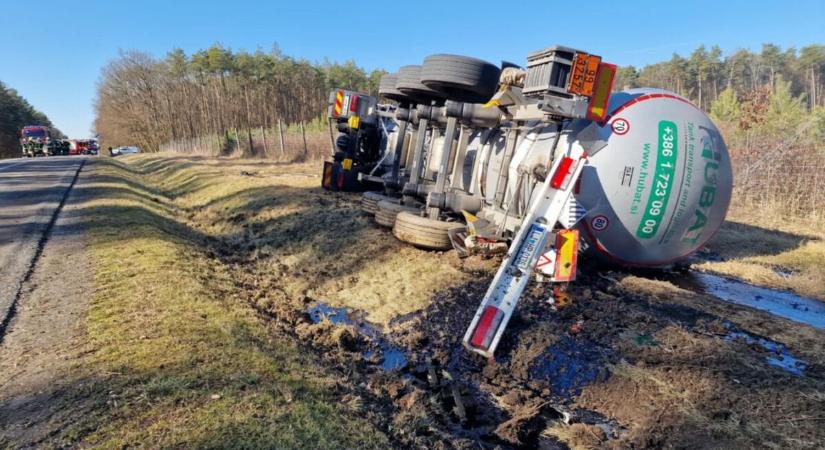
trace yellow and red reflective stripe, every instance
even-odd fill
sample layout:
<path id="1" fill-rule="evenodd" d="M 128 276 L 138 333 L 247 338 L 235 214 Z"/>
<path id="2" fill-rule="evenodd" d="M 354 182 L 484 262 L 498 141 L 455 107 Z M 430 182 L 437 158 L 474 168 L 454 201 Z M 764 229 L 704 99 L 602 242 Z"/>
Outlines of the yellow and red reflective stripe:
<path id="1" fill-rule="evenodd" d="M 338 90 L 336 94 L 336 99 L 334 107 L 334 116 L 340 116 L 342 109 L 344 96 L 344 92 L 342 90 Z"/>

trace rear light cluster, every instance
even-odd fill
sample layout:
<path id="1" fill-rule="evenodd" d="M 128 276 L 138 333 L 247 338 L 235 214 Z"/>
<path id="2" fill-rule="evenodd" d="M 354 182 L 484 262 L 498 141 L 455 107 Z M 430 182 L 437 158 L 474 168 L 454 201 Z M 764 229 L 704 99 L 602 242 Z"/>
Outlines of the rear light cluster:
<path id="1" fill-rule="evenodd" d="M 554 174 L 552 175 L 550 184 L 553 189 L 564 189 L 572 176 L 575 168 L 575 159 L 565 156 L 559 164 L 559 166 Z"/>
<path id="2" fill-rule="evenodd" d="M 358 115 L 358 110 L 360 98 L 358 94 L 343 90 L 333 91 L 333 98 L 331 98 L 330 117 L 335 118 L 344 118 Z"/>
<path id="3" fill-rule="evenodd" d="M 476 349 L 485 350 L 489 349 L 498 328 L 504 316 L 504 312 L 493 306 L 487 306 L 484 311 L 470 340 L 470 345 Z"/>

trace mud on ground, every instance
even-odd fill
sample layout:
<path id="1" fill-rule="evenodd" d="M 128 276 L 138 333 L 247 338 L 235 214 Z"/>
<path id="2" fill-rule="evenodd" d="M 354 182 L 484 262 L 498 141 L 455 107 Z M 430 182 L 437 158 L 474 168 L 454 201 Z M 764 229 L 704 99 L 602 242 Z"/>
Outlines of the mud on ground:
<path id="1" fill-rule="evenodd" d="M 533 284 L 522 300 L 493 362 L 464 352 L 459 342 L 500 261 L 475 257 L 460 260 L 452 253 L 427 252 L 403 245 L 359 210 L 357 194 L 332 193 L 319 190 L 315 165 L 237 164 L 226 170 L 217 160 L 144 156 L 127 160 L 135 172 L 152 184 L 188 225 L 203 232 L 211 258 L 231 275 L 233 286 L 222 293 L 225 298 L 252 304 L 285 338 L 298 340 L 307 351 L 320 355 L 328 369 L 339 374 L 341 399 L 352 413 L 372 418 L 399 448 L 820 448 L 825 439 L 825 331 L 677 286 L 692 273 L 631 273 L 585 261 L 578 280 L 551 306 L 547 286 Z M 723 242 L 699 255 L 717 261 L 725 258 Z"/>

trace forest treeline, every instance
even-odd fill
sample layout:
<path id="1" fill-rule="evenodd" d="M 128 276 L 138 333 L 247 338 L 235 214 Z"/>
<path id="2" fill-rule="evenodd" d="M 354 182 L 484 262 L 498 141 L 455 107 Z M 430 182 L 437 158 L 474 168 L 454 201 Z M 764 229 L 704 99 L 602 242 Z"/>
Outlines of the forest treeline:
<path id="1" fill-rule="evenodd" d="M 774 86 L 779 78 L 791 83 L 791 91 L 795 96 L 804 95 L 807 108 L 825 105 L 825 45 L 811 45 L 799 49 L 791 48 L 783 49 L 773 44 L 763 44 L 760 53 L 741 49 L 725 56 L 718 46 L 710 47 L 700 46 L 685 58 L 675 53 L 669 61 L 648 65 L 640 69 L 630 66 L 620 67 L 614 86 L 620 89 L 645 86 L 668 89 L 689 98 L 702 109 L 709 110 L 712 103 L 727 87 L 744 96 L 752 91 Z"/>
<path id="2" fill-rule="evenodd" d="M 190 55 L 177 48 L 161 58 L 137 51 L 124 52 L 104 68 L 98 88 L 96 129 L 107 143 L 114 145 L 139 145 L 149 150 L 156 150 L 164 143 L 208 135 L 251 138 L 253 130 L 274 128 L 278 121 L 288 124 L 310 121 L 323 114 L 329 89 L 345 87 L 374 94 L 383 71 L 377 70 L 368 73 L 351 61 L 344 63 L 315 63 L 282 55 L 277 49 L 266 52 L 233 51 L 218 44 Z M 759 53 L 741 49 L 725 56 L 718 46 L 701 46 L 685 57 L 676 54 L 668 61 L 652 64 L 639 69 L 629 66 L 620 68 L 615 87 L 619 89 L 642 86 L 666 88 L 687 97 L 707 112 L 725 89 L 732 90 L 744 103 L 767 101 L 766 93 L 773 92 L 779 79 L 790 84 L 790 92 L 797 97 L 804 97 L 803 102 L 808 111 L 825 105 L 825 45 L 783 49 L 773 44 L 764 44 Z"/>
<path id="3" fill-rule="evenodd" d="M 281 122 L 285 126 L 308 122 L 318 118 L 324 110 L 329 89 L 343 85 L 364 92 L 376 93 L 379 80 L 385 72 L 378 70 L 368 73 L 351 61 L 344 63 L 315 63 L 282 55 L 278 50 L 249 52 L 232 50 L 216 44 L 209 48 L 189 55 L 176 48 L 160 59 L 139 51 L 123 52 L 103 69 L 96 102 L 97 117 L 94 125 L 105 145 L 138 145 L 150 151 L 157 150 L 165 143 L 217 136 L 225 140 L 251 141 L 256 131 L 273 129 Z"/>
<path id="4" fill-rule="evenodd" d="M 20 157 L 21 153 L 20 144 L 20 132 L 23 127 L 29 125 L 40 125 L 52 127 L 56 137 L 64 137 L 60 131 L 53 128 L 52 124 L 46 115 L 36 109 L 14 89 L 8 87 L 0 80 L 0 158 Z"/>

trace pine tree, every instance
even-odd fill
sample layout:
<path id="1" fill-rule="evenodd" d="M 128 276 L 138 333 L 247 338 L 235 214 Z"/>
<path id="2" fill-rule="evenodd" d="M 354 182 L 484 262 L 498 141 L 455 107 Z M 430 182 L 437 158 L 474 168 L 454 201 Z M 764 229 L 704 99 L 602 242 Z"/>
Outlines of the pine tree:
<path id="1" fill-rule="evenodd" d="M 742 112 L 740 103 L 733 88 L 726 88 L 712 104 L 710 115 L 713 120 L 721 123 L 733 125 L 738 123 L 741 117 Z"/>
<path id="2" fill-rule="evenodd" d="M 771 96 L 767 110 L 766 122 L 766 126 L 770 129 L 780 132 L 794 132 L 802 121 L 806 114 L 805 98 L 804 94 L 797 97 L 793 96 L 791 89 L 791 83 L 787 81 L 781 75 L 776 77 L 774 91 Z"/>

